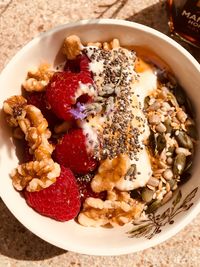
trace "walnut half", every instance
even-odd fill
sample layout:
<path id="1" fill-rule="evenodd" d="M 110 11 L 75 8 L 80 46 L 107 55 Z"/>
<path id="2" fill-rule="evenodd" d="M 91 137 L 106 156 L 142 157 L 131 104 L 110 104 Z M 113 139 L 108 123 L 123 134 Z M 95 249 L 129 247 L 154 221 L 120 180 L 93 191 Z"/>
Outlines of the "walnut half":
<path id="1" fill-rule="evenodd" d="M 107 200 L 104 201 L 100 199 L 90 197 L 86 199 L 83 206 L 83 210 L 81 212 L 78 217 L 78 221 L 81 225 L 91 227 L 95 227 L 107 225 L 116 226 L 122 226 L 127 223 L 135 219 L 139 218 L 144 208 L 144 204 L 136 200 L 131 198 L 128 192 L 121 192 L 116 190 L 108 192 Z"/>
<path id="2" fill-rule="evenodd" d="M 54 149 L 53 145 L 49 143 L 48 139 L 50 138 L 51 134 L 48 128 L 48 123 L 38 108 L 32 105 L 27 105 L 26 99 L 21 96 L 13 96 L 6 100 L 3 105 L 4 111 L 7 115 L 7 120 L 10 126 L 15 127 L 19 127 L 24 134 L 30 148 L 29 149 L 30 153 L 33 154 L 33 161 L 20 165 L 15 169 L 11 175 L 13 182 L 14 187 L 18 190 L 22 190 L 26 187 L 27 191 L 37 191 L 47 187 L 54 183 L 56 179 L 60 174 L 60 166 L 52 160 L 51 155 Z"/>

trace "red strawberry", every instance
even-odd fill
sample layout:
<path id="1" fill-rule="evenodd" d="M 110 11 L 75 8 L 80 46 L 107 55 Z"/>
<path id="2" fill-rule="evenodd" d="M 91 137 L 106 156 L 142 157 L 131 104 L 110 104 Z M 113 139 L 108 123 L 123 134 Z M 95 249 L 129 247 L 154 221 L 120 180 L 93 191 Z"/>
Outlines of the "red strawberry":
<path id="1" fill-rule="evenodd" d="M 85 175 L 89 178 L 88 179 L 84 177 L 78 177 L 77 179 L 77 183 L 79 188 L 81 203 L 83 203 L 84 202 L 86 198 L 91 197 L 95 198 L 99 198 L 103 200 L 107 199 L 106 198 L 106 191 L 101 192 L 99 193 L 95 193 L 92 189 L 90 185 L 92 179 L 93 178 L 88 176 L 90 175 Z"/>
<path id="2" fill-rule="evenodd" d="M 34 209 L 39 213 L 45 216 L 47 216 L 59 221 L 67 221 L 75 218 L 80 210 L 80 200 L 78 187 L 74 176 L 70 169 L 61 166 L 61 175 L 57 178 L 56 182 L 47 188 L 37 192 L 30 192 L 26 191 L 24 192 L 25 198 L 29 206 L 30 206 Z"/>
<path id="3" fill-rule="evenodd" d="M 83 54 L 82 55 L 78 55 L 75 60 L 67 60 L 66 65 L 65 63 L 64 70 L 66 71 L 70 71 L 74 73 L 78 73 L 82 71 L 90 72 L 89 71 L 89 60 L 87 56 Z"/>
<path id="4" fill-rule="evenodd" d="M 79 174 L 87 174 L 87 173 L 92 171 L 96 168 L 97 164 L 97 161 L 91 156 L 93 155 L 89 155 L 86 149 L 86 141 L 85 136 L 83 133 L 82 129 L 73 129 L 63 136 L 63 137 L 60 141 L 56 146 L 54 153 L 56 159 L 58 163 L 65 166 L 66 167 L 70 168 L 74 173 Z"/>
<path id="5" fill-rule="evenodd" d="M 58 72 L 56 73 L 55 73 L 47 87 L 46 93 L 48 102 L 50 105 L 52 109 L 58 117 L 65 120 L 69 120 L 73 119 L 73 115 L 70 113 L 70 109 L 76 104 L 76 101 L 75 94 L 78 88 L 80 83 L 86 84 L 90 84 L 94 83 L 89 73 L 87 72 L 74 73 L 68 72 Z"/>
<path id="6" fill-rule="evenodd" d="M 35 106 L 40 109 L 43 115 L 46 119 L 48 122 L 50 128 L 55 126 L 55 124 L 58 124 L 60 120 L 59 120 L 49 107 L 49 104 L 47 103 L 46 94 L 45 92 L 35 92 L 27 94 L 26 99 L 27 97 L 27 103 Z"/>

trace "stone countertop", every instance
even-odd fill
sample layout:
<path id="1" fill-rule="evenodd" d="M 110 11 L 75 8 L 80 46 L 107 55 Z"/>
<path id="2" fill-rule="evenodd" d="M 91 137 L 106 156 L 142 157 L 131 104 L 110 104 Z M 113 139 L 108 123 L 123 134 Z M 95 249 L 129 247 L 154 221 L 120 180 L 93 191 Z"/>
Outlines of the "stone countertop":
<path id="1" fill-rule="evenodd" d="M 122 256 L 102 257 L 83 255 L 62 250 L 51 245 L 43 241 L 34 235 L 21 225 L 9 211 L 0 199 L 0 267 L 11 267 L 40 266 L 44 267 L 48 266 L 71 267 L 87 267 L 91 266 L 96 267 L 134 267 L 159 266 L 192 267 L 199 266 L 200 258 L 200 214 L 194 221 L 178 234 L 169 240 L 159 245 L 141 252 Z M 33 1 L 25 0 L 0 0 L 0 46 L 1 50 L 0 63 L 0 71 L 4 67 L 16 52 L 26 43 L 41 32 L 60 24 L 82 19 L 102 17 L 107 18 L 119 18 L 138 22 L 150 26 L 168 34 L 167 17 L 165 6 L 166 1 L 152 0 L 123 0 L 119 1 L 111 0 L 95 0 L 91 1 L 85 0 L 48 0 L 37 0 Z M 190 48 L 187 45 L 182 43 L 199 61 L 200 59 L 200 54 L 199 50 Z M 109 4 L 116 3 L 106 11 L 106 7 L 98 7 L 106 3 Z"/>

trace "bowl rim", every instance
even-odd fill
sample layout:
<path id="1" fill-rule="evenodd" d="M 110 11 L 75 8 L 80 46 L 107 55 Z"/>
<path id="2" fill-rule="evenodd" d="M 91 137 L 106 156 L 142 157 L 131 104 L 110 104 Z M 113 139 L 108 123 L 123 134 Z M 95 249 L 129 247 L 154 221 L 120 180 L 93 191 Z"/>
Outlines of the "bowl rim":
<path id="1" fill-rule="evenodd" d="M 109 250 L 101 249 L 94 247 L 88 251 L 88 249 L 83 247 L 79 247 L 74 245 L 69 244 L 63 244 L 63 242 L 59 240 L 52 240 L 51 236 L 47 235 L 43 232 L 33 228 L 31 222 L 24 222 L 20 213 L 16 214 L 15 210 L 13 205 L 7 205 L 6 195 L 0 187 L 0 196 L 7 207 L 15 217 L 20 222 L 28 229 L 33 233 L 44 240 L 56 246 L 65 250 L 68 250 L 83 254 L 105 256 L 110 256 L 126 254 L 140 251 L 162 243 L 176 234 L 180 231 L 195 218 L 200 211 L 200 201 L 184 216 L 182 220 L 173 225 L 171 229 L 164 231 L 148 242 L 143 242 L 143 244 L 139 246 L 135 246 L 135 243 L 132 247 L 130 244 L 128 246 L 116 248 L 110 248 Z M 88 24 L 97 25 L 95 24 L 105 25 L 109 25 L 126 26 L 137 29 L 160 38 L 181 52 L 196 68 L 200 73 L 200 65 L 197 61 L 188 51 L 175 41 L 166 35 L 150 27 L 134 22 L 116 19 L 89 19 L 85 20 L 81 20 L 64 24 L 59 25 L 51 29 L 46 32 L 41 33 L 30 41 L 17 52 L 14 57 L 12 57 L 6 66 L 5 66 L 0 75 L 0 81 L 3 74 L 9 71 L 10 65 L 14 64 L 17 59 L 23 54 L 40 39 L 47 37 L 61 30 L 70 28 L 76 26 L 84 26 Z"/>

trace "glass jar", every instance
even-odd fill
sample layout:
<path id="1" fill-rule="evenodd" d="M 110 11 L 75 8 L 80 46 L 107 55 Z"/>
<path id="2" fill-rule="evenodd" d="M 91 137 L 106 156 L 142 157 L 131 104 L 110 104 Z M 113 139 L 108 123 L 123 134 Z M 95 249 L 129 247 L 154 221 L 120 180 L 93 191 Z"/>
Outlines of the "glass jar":
<path id="1" fill-rule="evenodd" d="M 171 33 L 186 41 L 195 46 L 200 48 L 200 0 L 168 0 L 169 14 L 169 25 Z"/>

